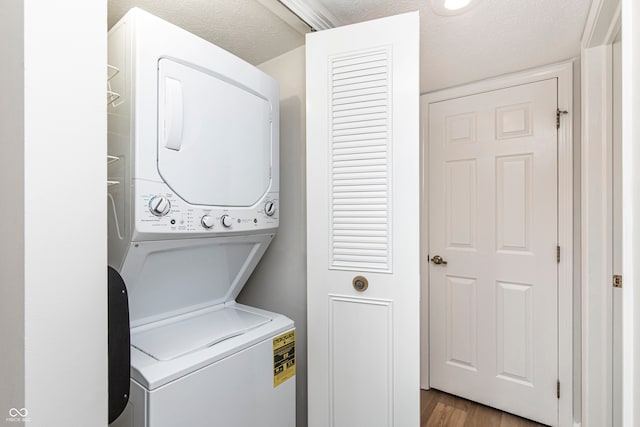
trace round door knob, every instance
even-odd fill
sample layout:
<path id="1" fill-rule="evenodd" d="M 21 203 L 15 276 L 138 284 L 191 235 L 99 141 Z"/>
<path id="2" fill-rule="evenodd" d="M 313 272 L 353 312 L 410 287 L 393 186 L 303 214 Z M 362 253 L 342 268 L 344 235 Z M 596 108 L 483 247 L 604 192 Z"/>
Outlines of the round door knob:
<path id="1" fill-rule="evenodd" d="M 265 203 L 264 211 L 267 216 L 273 216 L 275 212 L 276 209 L 275 204 L 273 201 L 269 201 Z"/>
<path id="2" fill-rule="evenodd" d="M 431 262 L 432 262 L 437 265 L 447 265 L 447 261 L 444 260 L 441 256 L 437 255 L 431 258 Z"/>
<path id="3" fill-rule="evenodd" d="M 357 276 L 353 278 L 352 284 L 355 290 L 359 292 L 363 292 L 368 289 L 368 281 L 366 277 L 362 276 Z"/>
<path id="4" fill-rule="evenodd" d="M 227 228 L 231 227 L 232 223 L 232 220 L 230 216 L 228 215 L 223 215 L 221 218 L 221 222 L 223 226 Z"/>
<path id="5" fill-rule="evenodd" d="M 213 227 L 214 225 L 214 218 L 208 215 L 204 215 L 201 219 L 201 224 L 205 229 L 209 229 Z"/>
<path id="6" fill-rule="evenodd" d="M 171 206 L 170 202 L 166 197 L 160 196 L 153 196 L 150 200 L 148 205 L 151 213 L 156 216 L 161 217 L 166 215 L 170 210 Z"/>

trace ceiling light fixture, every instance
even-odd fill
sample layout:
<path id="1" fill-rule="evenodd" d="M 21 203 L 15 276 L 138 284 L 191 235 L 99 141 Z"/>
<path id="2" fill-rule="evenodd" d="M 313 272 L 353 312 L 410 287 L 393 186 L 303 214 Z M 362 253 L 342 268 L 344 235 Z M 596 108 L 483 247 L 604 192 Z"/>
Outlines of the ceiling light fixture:
<path id="1" fill-rule="evenodd" d="M 468 6 L 471 1 L 472 0 L 445 0 L 444 3 L 444 7 L 449 10 L 453 11 L 458 10 L 467 6 Z"/>
<path id="2" fill-rule="evenodd" d="M 480 1 L 478 0 L 431 0 L 431 5 L 434 12 L 438 15 L 445 16 L 449 16 L 458 15 L 468 11 Z"/>

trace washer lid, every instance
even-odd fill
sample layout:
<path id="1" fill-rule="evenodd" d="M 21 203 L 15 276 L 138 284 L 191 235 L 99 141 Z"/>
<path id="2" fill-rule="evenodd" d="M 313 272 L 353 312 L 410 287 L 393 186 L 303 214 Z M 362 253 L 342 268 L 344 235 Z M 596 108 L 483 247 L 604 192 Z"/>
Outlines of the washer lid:
<path id="1" fill-rule="evenodd" d="M 253 206 L 268 191 L 271 181 L 271 157 L 273 138 L 272 107 L 267 98 L 225 76 L 206 70 L 182 64 L 162 57 L 158 64 L 158 171 L 169 187 L 184 200 L 195 205 L 224 206 Z"/>
<path id="2" fill-rule="evenodd" d="M 272 234 L 259 234 L 193 239 L 169 240 L 135 242 L 131 243 L 124 262 L 121 273 L 128 290 L 131 327 L 136 327 L 215 306 L 235 300 L 270 243 L 272 238 Z"/>
<path id="3" fill-rule="evenodd" d="M 139 332 L 134 332 L 131 336 L 131 345 L 159 361 L 171 360 L 198 350 L 212 346 L 229 338 L 243 334 L 248 331 L 271 321 L 272 318 L 256 314 L 234 307 L 222 307 L 194 316 L 183 316 L 181 320 L 160 322 L 161 325 L 149 328 Z"/>

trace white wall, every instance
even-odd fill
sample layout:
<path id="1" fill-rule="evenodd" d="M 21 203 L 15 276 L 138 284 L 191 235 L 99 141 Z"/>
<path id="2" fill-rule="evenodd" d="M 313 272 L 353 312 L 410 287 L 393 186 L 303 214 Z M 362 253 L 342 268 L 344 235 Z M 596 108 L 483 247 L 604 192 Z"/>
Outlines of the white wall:
<path id="1" fill-rule="evenodd" d="M 307 426 L 307 380 L 306 261 L 306 216 L 305 145 L 306 141 L 305 124 L 306 120 L 305 79 L 305 51 L 303 46 L 258 66 L 280 82 L 280 226 L 276 236 L 239 297 L 239 302 L 281 313 L 294 320 L 297 328 L 297 383 L 296 426 L 301 427 Z"/>
<path id="2" fill-rule="evenodd" d="M 73 425 L 98 426 L 107 424 L 106 204 L 105 199 L 106 165 L 106 103 L 105 99 L 106 25 L 106 1 L 63 0 L 54 2 L 47 0 L 6 0 L 0 7 L 1 48 L 3 68 L 0 127 L 0 163 L 3 192 L 0 248 L 2 297 L 0 301 L 2 342 L 2 373 L 11 372 L 9 387 L 3 376 L 0 386 L 0 421 L 8 416 L 9 408 L 23 406 L 29 410 L 30 426 L 52 427 Z"/>
<path id="3" fill-rule="evenodd" d="M 640 71 L 640 5 L 637 0 L 622 0 L 622 87 L 623 115 L 622 119 L 623 133 L 622 149 L 623 189 L 622 199 L 623 223 L 623 387 L 623 427 L 629 427 L 640 425 L 640 342 L 640 207 L 640 175 L 638 167 L 640 160 L 640 89 L 638 78 Z"/>
<path id="4" fill-rule="evenodd" d="M 6 1 L 0 4 L 0 54 L 2 71 L 0 81 L 0 164 L 0 187 L 2 195 L 0 206 L 0 422 L 6 418 L 11 407 L 24 407 L 24 248 L 24 131 L 24 75 L 23 71 L 24 53 L 23 49 L 24 13 L 24 4 L 20 1 Z"/>

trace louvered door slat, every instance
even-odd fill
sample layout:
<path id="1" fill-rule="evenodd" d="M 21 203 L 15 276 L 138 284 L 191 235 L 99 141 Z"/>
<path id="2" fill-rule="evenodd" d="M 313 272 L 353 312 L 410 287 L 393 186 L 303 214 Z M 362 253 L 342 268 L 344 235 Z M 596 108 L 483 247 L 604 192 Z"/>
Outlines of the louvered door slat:
<path id="1" fill-rule="evenodd" d="M 331 140 L 331 236 L 331 268 L 382 271 L 391 271 L 389 229 L 390 225 L 389 108 L 389 85 L 388 66 L 389 54 L 385 49 L 372 52 L 334 59 L 332 63 L 331 76 L 330 136 Z"/>

